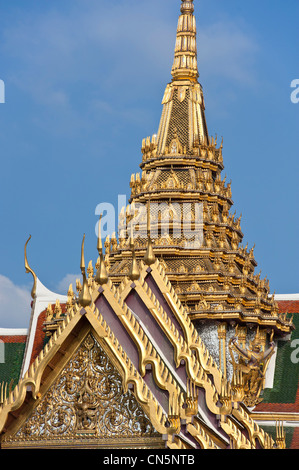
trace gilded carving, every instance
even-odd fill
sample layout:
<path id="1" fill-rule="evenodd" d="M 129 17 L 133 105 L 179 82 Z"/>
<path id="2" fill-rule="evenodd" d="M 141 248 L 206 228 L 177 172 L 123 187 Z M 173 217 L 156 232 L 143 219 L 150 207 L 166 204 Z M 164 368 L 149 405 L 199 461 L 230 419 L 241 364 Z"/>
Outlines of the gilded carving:
<path id="1" fill-rule="evenodd" d="M 81 346 L 40 402 L 24 425 L 10 441 L 45 441 L 58 440 L 69 441 L 75 439 L 81 439 L 96 438 L 107 443 L 110 439 L 133 438 L 160 436 L 156 432 L 134 396 L 130 391 L 123 393 L 121 377 L 99 344 L 90 333 Z"/>
<path id="2" fill-rule="evenodd" d="M 236 335 L 230 340 L 229 345 L 234 371 L 240 374 L 242 379 L 244 392 L 244 402 L 247 406 L 252 407 L 263 401 L 260 395 L 264 388 L 265 375 L 270 359 L 274 352 L 274 342 L 270 341 L 270 347 L 265 351 L 261 343 L 261 336 L 258 330 L 254 339 L 251 343 L 248 348 L 240 345 L 237 340 Z M 233 349 L 239 354 L 239 360 L 237 363 L 232 353 Z"/>

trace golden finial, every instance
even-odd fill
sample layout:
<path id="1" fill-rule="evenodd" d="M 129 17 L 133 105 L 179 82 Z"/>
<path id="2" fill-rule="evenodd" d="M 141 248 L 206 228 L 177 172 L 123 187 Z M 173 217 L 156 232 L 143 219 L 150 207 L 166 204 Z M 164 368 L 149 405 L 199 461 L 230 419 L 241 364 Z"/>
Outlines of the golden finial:
<path id="1" fill-rule="evenodd" d="M 87 270 L 88 276 L 91 280 L 93 277 L 94 271 L 92 263 L 92 260 L 90 260 L 88 266 Z"/>
<path id="2" fill-rule="evenodd" d="M 73 286 L 71 282 L 68 289 L 67 296 L 69 297 L 70 301 L 73 299 L 74 295 Z"/>
<path id="3" fill-rule="evenodd" d="M 196 81 L 199 75 L 197 65 L 196 27 L 196 22 L 193 14 L 194 10 L 193 0 L 182 0 L 181 13 L 178 23 L 175 51 L 175 55 L 172 70 L 172 75 L 174 80 L 183 80 L 188 79 L 194 81 Z"/>
<path id="4" fill-rule="evenodd" d="M 85 267 L 84 250 L 85 239 L 85 235 L 84 233 L 81 247 L 81 256 L 80 267 L 82 275 L 85 274 Z"/>
<path id="5" fill-rule="evenodd" d="M 139 273 L 138 265 L 135 253 L 134 243 L 133 236 L 133 225 L 132 220 L 130 221 L 131 227 L 130 246 L 130 248 L 132 252 L 132 261 L 131 268 L 129 274 L 129 278 L 133 281 L 138 280 L 140 276 L 140 271 Z"/>
<path id="6" fill-rule="evenodd" d="M 60 318 L 60 317 L 62 314 L 62 310 L 61 305 L 59 299 L 57 299 L 55 305 L 54 309 L 55 317 L 56 319 Z"/>
<path id="7" fill-rule="evenodd" d="M 147 244 L 147 249 L 144 258 L 144 262 L 149 266 L 155 262 L 155 255 L 154 253 L 150 235 L 150 200 L 148 200 L 147 209 L 147 235 L 148 239 Z"/>
<path id="8" fill-rule="evenodd" d="M 195 11 L 194 10 L 193 0 L 182 0 L 181 10 L 182 14 L 191 14 Z"/>
<path id="9" fill-rule="evenodd" d="M 76 289 L 79 295 L 81 291 L 82 290 L 82 286 L 80 280 L 81 279 L 76 279 Z"/>
<path id="10" fill-rule="evenodd" d="M 83 278 L 83 284 L 78 300 L 80 305 L 84 308 L 90 305 L 92 301 L 89 291 L 88 285 L 86 277 L 85 266 L 84 254 L 84 250 L 85 234 L 84 234 L 82 243 L 81 252 L 81 260 L 80 267 Z"/>
<path id="11" fill-rule="evenodd" d="M 52 321 L 53 317 L 53 311 L 52 304 L 49 303 L 47 308 L 46 315 L 46 321 L 48 322 Z"/>
<path id="12" fill-rule="evenodd" d="M 95 278 L 95 282 L 101 285 L 106 284 L 108 281 L 108 276 L 104 260 L 103 254 L 103 250 L 101 234 L 101 225 L 102 213 L 99 220 L 98 235 L 97 249 L 99 254 L 100 264 L 99 262 L 99 267 L 96 274 Z"/>
<path id="13" fill-rule="evenodd" d="M 72 307 L 73 304 L 74 294 L 72 282 L 69 286 L 69 288 L 67 294 L 67 302 L 66 304 L 68 309 Z"/>
<path id="14" fill-rule="evenodd" d="M 25 244 L 24 251 L 25 265 L 26 273 L 31 273 L 33 277 L 34 281 L 34 282 L 31 293 L 31 297 L 34 299 L 36 295 L 37 276 L 36 275 L 34 271 L 30 268 L 27 257 L 27 245 L 31 238 L 31 234 Z"/>

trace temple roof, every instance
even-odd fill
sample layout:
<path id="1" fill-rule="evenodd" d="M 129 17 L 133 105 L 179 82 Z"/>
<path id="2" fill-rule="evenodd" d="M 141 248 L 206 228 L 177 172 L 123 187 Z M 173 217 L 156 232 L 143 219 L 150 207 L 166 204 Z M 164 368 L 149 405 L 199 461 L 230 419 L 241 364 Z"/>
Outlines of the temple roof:
<path id="1" fill-rule="evenodd" d="M 255 411 L 260 412 L 276 411 L 287 412 L 297 412 L 299 404 L 297 400 L 299 396 L 299 388 L 298 390 L 299 379 L 290 374 L 286 364 L 290 362 L 284 359 L 290 357 L 293 350 L 291 346 L 292 341 L 299 339 L 299 300 L 287 300 L 296 296 L 296 294 L 276 294 L 278 299 L 283 296 L 284 300 L 278 300 L 279 312 L 282 314 L 294 314 L 294 323 L 296 328 L 292 333 L 290 341 L 280 342 L 277 353 L 273 387 L 265 389 L 262 403 L 258 405 Z M 10 383 L 12 379 L 15 385 L 25 370 L 23 366 L 25 358 L 25 351 L 28 351 L 28 364 L 31 365 L 43 349 L 47 341 L 47 334 L 46 330 L 47 320 L 47 316 L 49 312 L 49 303 L 45 309 L 36 311 L 33 306 L 31 316 L 36 317 L 36 321 L 31 321 L 30 336 L 29 329 L 20 329 L 0 328 L 0 340 L 6 345 L 8 354 L 5 358 L 5 363 L 0 364 L 0 382 Z M 61 309 L 62 319 L 66 312 L 66 303 L 60 303 L 58 294 L 52 293 L 52 304 L 50 302 L 53 319 L 56 317 L 55 310 L 58 304 Z M 29 353 L 28 343 L 33 343 Z M 286 399 L 290 396 L 290 402 Z"/>
<path id="2" fill-rule="evenodd" d="M 45 392 L 51 382 L 51 374 L 55 363 L 55 378 L 58 371 L 61 358 L 60 350 L 72 349 L 72 341 L 84 331 L 92 331 L 102 342 L 116 360 L 122 373 L 124 390 L 132 389 L 139 402 L 144 405 L 156 430 L 167 437 L 167 446 L 172 447 L 228 447 L 231 439 L 235 439 L 235 446 L 252 448 L 255 444 L 255 437 L 259 440 L 261 446 L 273 446 L 274 442 L 260 429 L 253 425 L 250 417 L 244 409 L 236 406 L 233 412 L 228 384 L 196 332 L 158 260 L 150 266 L 141 265 L 140 278 L 133 281 L 127 278 L 117 289 L 110 281 L 100 286 L 93 282 L 91 292 L 91 303 L 83 308 L 76 303 L 68 301 L 65 313 L 61 312 L 56 322 L 56 328 L 46 328 L 56 320 L 47 318 L 43 325 L 48 335 L 43 347 L 17 385 L 3 402 L 0 413 L 0 428 L 5 431 L 3 442 L 10 442 L 11 437 L 6 441 L 6 436 L 11 436 L 10 427 L 16 432 L 15 421 L 19 408 L 24 414 L 24 401 L 38 400 Z M 249 436 L 242 433 L 243 424 L 248 425 Z M 182 427 L 181 419 L 185 414 L 186 424 Z M 243 423 L 239 428 L 235 426 L 238 420 Z M 46 316 L 43 311 L 40 315 L 39 321 Z M 187 408 L 182 406 L 187 398 Z M 40 338 L 35 343 L 41 346 Z M 171 426 L 178 426 L 173 432 Z M 10 417 L 13 409 L 14 419 Z M 191 411 L 196 404 L 196 411 Z M 189 405 L 191 415 L 187 412 Z"/>
<path id="3" fill-rule="evenodd" d="M 276 441 L 263 427 L 288 418 L 297 425 L 298 393 L 298 376 L 286 366 L 297 338 L 299 300 L 297 295 L 281 296 L 270 295 L 269 281 L 254 272 L 257 265 L 252 248 L 242 246 L 241 218 L 229 212 L 233 204 L 230 184 L 221 175 L 223 168 L 223 144 L 208 135 L 202 86 L 198 83 L 196 32 L 193 0 L 183 0 L 178 24 L 171 83 L 167 85 L 162 103 L 163 107 L 158 134 L 142 142 L 142 174 L 131 175 L 131 205 L 121 212 L 119 236 L 106 239 L 103 250 L 99 223 L 98 250 L 99 256 L 94 269 L 91 261 L 86 271 L 84 255 L 85 234 L 82 241 L 80 267 L 83 280 L 77 282 L 75 294 L 71 285 L 66 296 L 58 296 L 43 285 L 29 265 L 27 258 L 27 241 L 25 245 L 25 269 L 33 275 L 32 310 L 28 331 L 2 331 L 7 361 L 0 365 L 0 434 L 2 447 L 43 445 L 43 436 L 31 432 L 35 420 L 40 418 L 53 394 L 61 388 L 68 397 L 69 410 L 53 421 L 63 434 L 67 414 L 73 429 L 60 442 L 58 437 L 52 445 L 82 444 L 82 435 L 96 445 L 99 435 L 93 420 L 97 409 L 103 407 L 92 392 L 91 381 L 94 373 L 100 383 L 99 363 L 104 360 L 117 378 L 117 386 L 140 413 L 137 435 L 142 438 L 149 421 L 154 430 L 155 444 L 177 449 L 220 448 L 275 448 L 284 446 L 283 430 L 279 427 Z M 146 205 L 147 211 L 137 214 L 138 237 L 133 235 L 137 204 Z M 74 370 L 80 369 L 81 392 L 75 396 L 72 388 L 77 380 Z M 90 408 L 88 431 L 84 426 L 84 405 Z M 101 392 L 109 395 L 112 386 L 108 380 Z M 252 367 L 241 362 L 242 354 L 254 362 Z M 167 205 L 166 219 L 156 204 Z M 117 416 L 111 410 L 110 425 L 117 423 Z M 189 232 L 184 231 L 187 217 Z M 46 437 L 51 442 L 51 433 Z"/>

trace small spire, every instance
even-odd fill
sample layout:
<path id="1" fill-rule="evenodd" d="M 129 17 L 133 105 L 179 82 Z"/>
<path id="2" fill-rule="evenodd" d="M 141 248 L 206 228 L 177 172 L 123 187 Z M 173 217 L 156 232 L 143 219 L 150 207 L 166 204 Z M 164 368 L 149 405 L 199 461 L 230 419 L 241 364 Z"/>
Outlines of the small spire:
<path id="1" fill-rule="evenodd" d="M 178 22 L 173 65 L 171 72 L 173 78 L 171 82 L 167 84 L 162 102 L 163 108 L 156 141 L 157 142 L 156 155 L 167 155 L 172 154 L 176 155 L 199 154 L 201 145 L 209 145 L 209 137 L 205 115 L 205 105 L 202 87 L 198 81 L 199 74 L 197 64 L 196 21 L 194 14 L 194 9 L 193 0 L 182 0 L 181 11 Z"/>
<path id="2" fill-rule="evenodd" d="M 84 234 L 82 242 L 81 253 L 81 260 L 80 267 L 83 278 L 83 284 L 78 300 L 80 305 L 84 308 L 90 305 L 92 301 L 89 291 L 88 285 L 86 277 L 85 267 L 84 250 L 85 234 Z"/>
<path id="3" fill-rule="evenodd" d="M 74 294 L 72 282 L 69 286 L 69 288 L 67 294 L 67 306 L 68 308 L 72 307 L 73 304 Z"/>
<path id="4" fill-rule="evenodd" d="M 148 239 L 147 244 L 147 249 L 144 258 L 144 262 L 149 266 L 155 262 L 155 255 L 153 249 L 152 243 L 150 235 L 150 200 L 148 200 L 147 207 L 147 235 Z"/>
<path id="5" fill-rule="evenodd" d="M 131 268 L 129 274 L 129 278 L 133 281 L 138 280 L 140 276 L 140 274 L 136 257 L 134 245 L 133 232 L 133 228 L 132 219 L 130 223 L 131 225 L 131 229 L 130 244 L 130 248 L 132 252 L 132 261 Z"/>
<path id="6" fill-rule="evenodd" d="M 188 79 L 194 81 L 196 81 L 199 75 L 198 71 L 197 62 L 196 26 L 195 16 L 193 15 L 194 9 L 193 0 L 182 0 L 181 10 L 181 14 L 178 21 L 174 60 L 172 70 L 172 75 L 174 80 L 184 80 Z"/>
<path id="7" fill-rule="evenodd" d="M 84 233 L 81 247 L 81 256 L 80 267 L 82 275 L 85 274 L 85 266 L 84 251 L 85 235 Z"/>
<path id="8" fill-rule="evenodd" d="M 100 260 L 99 268 L 98 269 L 95 278 L 95 282 L 96 282 L 101 285 L 106 284 L 108 281 L 108 276 L 107 271 L 105 265 L 103 254 L 103 250 L 101 234 L 101 223 L 102 215 L 101 213 L 99 220 L 98 235 L 98 239 L 97 248 Z"/>
<path id="9" fill-rule="evenodd" d="M 25 267 L 26 273 L 31 273 L 33 277 L 34 283 L 31 291 L 31 295 L 32 299 L 34 299 L 36 295 L 37 276 L 36 275 L 34 271 L 30 268 L 27 257 L 27 245 L 31 238 L 31 234 L 25 244 L 24 251 Z"/>

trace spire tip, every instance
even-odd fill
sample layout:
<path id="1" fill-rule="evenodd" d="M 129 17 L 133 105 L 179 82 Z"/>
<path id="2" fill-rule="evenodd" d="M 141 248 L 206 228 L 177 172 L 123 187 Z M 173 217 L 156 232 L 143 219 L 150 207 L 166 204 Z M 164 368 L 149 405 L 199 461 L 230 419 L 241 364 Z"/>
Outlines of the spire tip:
<path id="1" fill-rule="evenodd" d="M 182 0 L 181 11 L 184 14 L 191 14 L 195 11 L 194 10 L 193 0 Z"/>

